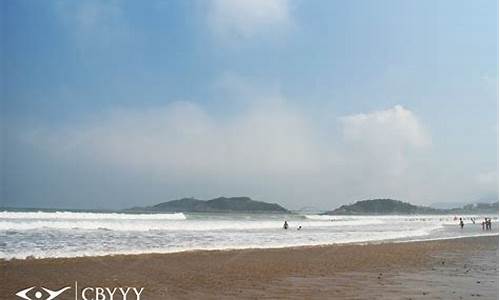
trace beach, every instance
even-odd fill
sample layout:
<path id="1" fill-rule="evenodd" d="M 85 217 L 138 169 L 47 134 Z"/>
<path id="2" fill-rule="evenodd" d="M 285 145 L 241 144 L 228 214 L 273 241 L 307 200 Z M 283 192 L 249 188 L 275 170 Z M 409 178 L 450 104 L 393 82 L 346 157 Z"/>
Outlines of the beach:
<path id="1" fill-rule="evenodd" d="M 195 251 L 161 254 L 124 255 L 70 258 L 25 259 L 0 260 L 2 282 L 0 289 L 1 299 L 16 299 L 15 293 L 24 288 L 34 286 L 45 286 L 54 289 L 78 283 L 79 287 L 145 287 L 140 299 L 364 299 L 498 299 L 498 235 L 431 241 L 367 244 L 353 244 L 266 249 Z M 75 294 L 70 292 L 60 295 L 57 299 L 75 299 Z"/>

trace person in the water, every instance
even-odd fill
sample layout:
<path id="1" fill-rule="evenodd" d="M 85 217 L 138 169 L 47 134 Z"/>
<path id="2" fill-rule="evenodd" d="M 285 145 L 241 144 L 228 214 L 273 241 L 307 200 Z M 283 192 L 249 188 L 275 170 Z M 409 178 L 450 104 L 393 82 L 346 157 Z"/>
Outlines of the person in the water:
<path id="1" fill-rule="evenodd" d="M 301 230 L 302 228 L 302 226 L 300 224 L 297 229 L 297 230 Z"/>
<path id="2" fill-rule="evenodd" d="M 286 220 L 285 221 L 283 225 L 283 229 L 287 230 L 289 226 Z"/>
<path id="3" fill-rule="evenodd" d="M 461 217 L 460 220 L 460 226 L 462 230 L 464 226 L 464 224 L 463 220 Z"/>

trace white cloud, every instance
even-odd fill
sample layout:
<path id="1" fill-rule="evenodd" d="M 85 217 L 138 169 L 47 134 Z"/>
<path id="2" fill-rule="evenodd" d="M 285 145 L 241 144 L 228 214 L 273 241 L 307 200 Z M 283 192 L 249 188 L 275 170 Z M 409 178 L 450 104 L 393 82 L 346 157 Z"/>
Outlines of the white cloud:
<path id="1" fill-rule="evenodd" d="M 280 95 L 261 93 L 260 98 L 254 89 L 255 102 L 247 102 L 246 107 L 229 116 L 215 115 L 194 102 L 174 102 L 165 106 L 146 109 L 117 109 L 77 125 L 63 129 L 37 131 L 30 136 L 30 142 L 39 147 L 44 147 L 60 160 L 86 162 L 106 168 L 115 168 L 127 173 L 146 174 L 175 186 L 178 194 L 205 197 L 233 194 L 245 194 L 264 200 L 278 201 L 294 208 L 305 204 L 326 208 L 334 207 L 339 204 L 370 197 L 391 197 L 418 203 L 428 203 L 451 199 L 459 195 L 466 196 L 477 195 L 486 190 L 496 189 L 493 183 L 498 177 L 497 172 L 480 175 L 477 182 L 468 181 L 459 174 L 451 174 L 436 164 L 436 158 L 430 159 L 431 139 L 421 122 L 411 110 L 400 106 L 378 111 L 350 115 L 334 119 L 326 126 L 314 121 L 318 116 L 307 115 L 304 110 L 296 109 Z M 457 188 L 452 182 L 461 182 Z"/>
<path id="2" fill-rule="evenodd" d="M 116 110 L 82 126 L 40 136 L 34 140 L 46 145 L 61 156 L 72 156 L 76 154 L 107 164 L 139 170 L 155 170 L 159 173 L 170 174 L 186 178 L 194 176 L 198 177 L 216 174 L 227 177 L 246 175 L 264 175 L 306 171 L 314 166 L 315 156 L 311 145 L 309 128 L 302 116 L 287 108 L 277 105 L 270 107 L 253 107 L 237 117 L 223 120 L 212 117 L 199 106 L 191 102 L 175 102 L 164 107 L 140 111 L 126 110 Z"/>
<path id="3" fill-rule="evenodd" d="M 430 138 L 417 118 L 411 111 L 397 104 L 395 107 L 385 110 L 373 112 L 365 114 L 364 113 L 352 115 L 341 118 L 344 134 L 347 139 L 354 142 L 369 143 L 375 145 L 396 147 L 400 150 L 409 146 L 422 147 L 430 144 Z"/>
<path id="4" fill-rule="evenodd" d="M 427 145 L 429 138 L 417 120 L 410 111 L 398 106 L 384 111 L 341 117 L 342 138 L 331 132 L 318 133 L 321 129 L 306 115 L 277 96 L 271 96 L 272 99 L 264 97 L 237 114 L 226 118 L 212 116 L 200 106 L 191 102 L 175 102 L 166 106 L 142 110 L 115 110 L 79 126 L 63 130 L 34 134 L 31 139 L 34 144 L 45 146 L 60 159 L 75 160 L 85 160 L 134 172 L 152 172 L 168 180 L 187 184 L 194 181 L 217 182 L 228 187 L 235 184 L 259 186 L 254 192 L 271 191 L 267 197 L 271 199 L 276 196 L 301 198 L 311 194 L 323 200 L 322 194 L 334 194 L 339 197 L 360 196 L 374 191 L 374 187 L 381 193 L 401 192 L 393 187 L 407 178 L 404 167 L 412 163 L 414 154 L 408 149 L 414 149 Z M 344 187 L 345 182 L 357 185 Z"/>
<path id="5" fill-rule="evenodd" d="M 216 35 L 226 38 L 237 37 L 249 38 L 259 34 L 266 34 L 278 30 L 282 30 L 288 27 L 291 23 L 290 6 L 289 0 L 212 0 L 209 5 L 208 12 L 208 21 L 211 28 Z"/>
<path id="6" fill-rule="evenodd" d="M 394 107 L 384 110 L 351 115 L 340 118 L 341 132 L 344 140 L 340 145 L 345 177 L 349 183 L 355 185 L 360 193 L 365 193 L 367 197 L 375 195 L 408 199 L 418 197 L 420 192 L 424 191 L 423 187 L 413 188 L 421 184 L 422 176 L 425 171 L 421 162 L 425 156 L 430 145 L 430 137 L 421 123 L 411 111 L 398 105 Z"/>
<path id="7" fill-rule="evenodd" d="M 417 155 L 417 151 L 429 145 L 430 139 L 424 128 L 412 112 L 398 105 L 394 107 L 386 110 L 352 115 L 341 118 L 342 129 L 343 135 L 347 143 L 349 153 L 358 153 L 354 160 L 364 165 L 365 170 L 368 166 L 375 165 L 373 172 L 380 174 L 389 173 L 398 176 L 408 168 L 409 160 Z"/>

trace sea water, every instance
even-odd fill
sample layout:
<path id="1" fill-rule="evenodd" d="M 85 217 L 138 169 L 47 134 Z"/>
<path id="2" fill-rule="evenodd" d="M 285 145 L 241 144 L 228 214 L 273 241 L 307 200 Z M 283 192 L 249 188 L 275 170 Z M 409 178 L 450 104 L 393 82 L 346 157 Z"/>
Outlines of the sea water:
<path id="1" fill-rule="evenodd" d="M 77 212 L 62 211 L 58 212 L 24 212 L 2 211 L 0 215 L 0 259 L 92 256 L 118 254 L 161 253 L 205 249 L 271 248 L 295 246 L 394 241 L 400 242 L 418 240 L 428 240 L 492 234 L 498 234 L 498 215 L 487 215 L 493 219 L 493 231 L 483 231 L 480 224 L 485 215 L 461 216 L 466 219 L 464 228 L 460 229 L 455 215 L 371 216 L 332 216 L 297 214 L 290 215 L 272 214 L 188 214 L 184 213 L 156 214 Z M 286 219 L 289 224 L 289 230 L 283 230 L 282 226 Z M 476 224 L 472 223 L 471 218 L 477 218 Z"/>

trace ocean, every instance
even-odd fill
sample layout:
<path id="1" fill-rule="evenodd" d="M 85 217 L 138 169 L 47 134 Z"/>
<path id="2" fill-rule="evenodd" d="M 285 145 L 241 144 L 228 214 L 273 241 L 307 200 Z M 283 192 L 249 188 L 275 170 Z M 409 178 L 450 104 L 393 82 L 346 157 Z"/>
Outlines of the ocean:
<path id="1" fill-rule="evenodd" d="M 9 211 L 1 211 L 0 216 L 0 259 L 13 259 L 94 256 L 121 254 L 162 253 L 207 249 L 277 248 L 282 247 L 352 243 L 398 242 L 455 238 L 459 237 L 485 235 L 498 235 L 498 215 L 488 215 L 493 221 L 493 231 L 483 231 L 480 224 L 485 215 L 456 216 L 466 218 L 464 229 L 460 229 L 454 215 L 327 216 L 308 214 L 281 215 L 275 214 L 194 214 L 186 213 L 152 214 L 115 213 L 103 212 L 79 212 L 61 211 L 53 212 L 33 211 L 29 212 Z M 283 230 L 282 225 L 286 219 L 290 226 L 288 230 Z M 476 224 L 472 223 L 471 218 L 477 218 Z"/>

